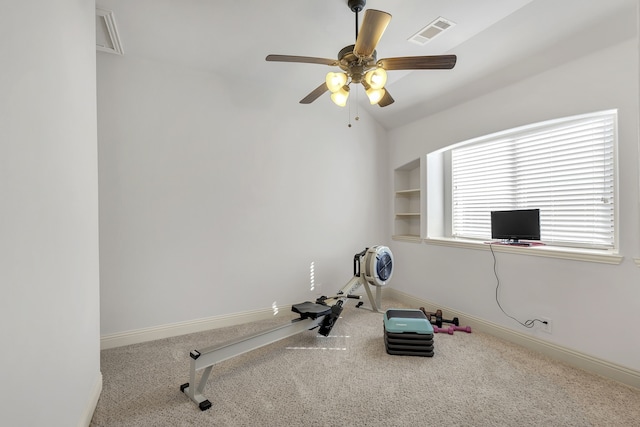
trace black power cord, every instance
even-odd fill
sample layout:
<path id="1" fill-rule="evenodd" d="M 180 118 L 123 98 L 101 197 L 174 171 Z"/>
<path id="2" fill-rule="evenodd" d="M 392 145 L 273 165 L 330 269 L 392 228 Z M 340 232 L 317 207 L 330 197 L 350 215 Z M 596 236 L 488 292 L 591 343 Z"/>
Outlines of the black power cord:
<path id="1" fill-rule="evenodd" d="M 493 269 L 495 277 L 497 282 L 495 292 L 495 296 L 496 302 L 499 307 L 504 314 L 526 328 L 532 328 L 535 326 L 535 322 L 539 322 L 543 324 L 549 323 L 540 319 L 532 319 L 522 322 L 516 318 L 508 314 L 503 308 L 500 303 L 498 296 L 498 292 L 500 284 L 500 280 L 497 271 L 497 259 L 495 253 L 493 249 L 493 244 L 489 242 L 489 246 L 493 257 Z"/>

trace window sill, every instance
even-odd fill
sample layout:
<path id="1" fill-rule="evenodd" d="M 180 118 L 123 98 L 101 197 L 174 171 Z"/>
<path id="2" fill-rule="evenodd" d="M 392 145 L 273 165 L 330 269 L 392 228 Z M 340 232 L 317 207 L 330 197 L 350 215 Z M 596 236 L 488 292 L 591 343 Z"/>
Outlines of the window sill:
<path id="1" fill-rule="evenodd" d="M 500 245 L 493 245 L 492 247 L 495 252 L 504 252 L 535 256 L 590 262 L 619 265 L 622 261 L 624 256 L 607 251 L 590 249 L 570 248 L 555 246 L 534 246 L 528 247 Z M 426 238 L 422 240 L 427 244 L 471 249 L 476 249 L 490 250 L 490 245 L 479 241 L 450 238 Z"/>
<path id="2" fill-rule="evenodd" d="M 394 240 L 411 242 L 418 243 L 422 242 L 423 239 L 419 236 L 415 235 L 393 235 L 392 238 Z"/>

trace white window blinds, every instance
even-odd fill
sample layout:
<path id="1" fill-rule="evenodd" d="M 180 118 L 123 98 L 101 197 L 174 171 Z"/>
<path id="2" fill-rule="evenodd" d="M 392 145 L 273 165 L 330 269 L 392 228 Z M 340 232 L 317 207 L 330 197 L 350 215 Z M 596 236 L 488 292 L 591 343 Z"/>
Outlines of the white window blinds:
<path id="1" fill-rule="evenodd" d="M 452 234 L 456 237 L 490 239 L 490 211 L 502 210 L 540 208 L 541 240 L 553 244 L 602 248 L 613 248 L 615 244 L 615 171 L 616 111 L 606 111 L 532 126 L 458 148 L 452 149 Z"/>

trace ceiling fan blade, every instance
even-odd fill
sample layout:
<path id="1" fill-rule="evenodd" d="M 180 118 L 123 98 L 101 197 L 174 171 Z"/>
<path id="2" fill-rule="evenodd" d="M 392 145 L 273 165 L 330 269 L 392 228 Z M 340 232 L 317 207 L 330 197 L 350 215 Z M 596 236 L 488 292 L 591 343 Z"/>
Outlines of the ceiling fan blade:
<path id="1" fill-rule="evenodd" d="M 359 57 L 368 57 L 372 55 L 378 43 L 391 19 L 391 15 L 385 12 L 373 9 L 366 10 L 362 25 L 355 44 L 354 50 L 354 54 Z"/>
<path id="2" fill-rule="evenodd" d="M 386 70 L 407 70 L 430 69 L 451 69 L 455 66 L 457 59 L 456 55 L 438 55 L 436 56 L 426 56 L 404 57 L 387 58 L 379 60 L 377 64 Z"/>
<path id="3" fill-rule="evenodd" d="M 381 107 L 385 107 L 395 102 L 395 101 L 389 93 L 388 89 L 385 88 L 385 93 L 381 100 L 377 104 Z"/>
<path id="4" fill-rule="evenodd" d="M 301 100 L 300 99 L 299 103 L 304 104 L 309 104 L 313 102 L 314 101 L 328 90 L 326 83 L 325 84 L 324 82 L 320 85 Z"/>
<path id="5" fill-rule="evenodd" d="M 323 64 L 325 65 L 336 66 L 338 63 L 338 61 L 333 59 L 322 58 L 302 56 L 284 55 L 277 55 L 271 54 L 266 57 L 266 61 L 286 62 L 305 63 Z"/>

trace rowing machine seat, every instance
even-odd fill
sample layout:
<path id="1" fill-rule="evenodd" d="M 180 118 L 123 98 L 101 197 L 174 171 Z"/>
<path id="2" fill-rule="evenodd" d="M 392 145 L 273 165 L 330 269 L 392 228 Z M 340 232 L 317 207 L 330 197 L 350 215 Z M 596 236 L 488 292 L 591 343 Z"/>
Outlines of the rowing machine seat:
<path id="1" fill-rule="evenodd" d="M 292 306 L 292 311 L 299 314 L 303 320 L 307 318 L 315 319 L 321 316 L 331 313 L 331 307 L 326 305 L 319 304 L 307 301 L 307 302 L 296 304 Z"/>

